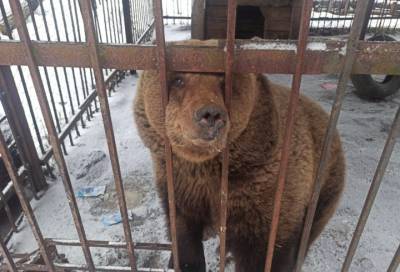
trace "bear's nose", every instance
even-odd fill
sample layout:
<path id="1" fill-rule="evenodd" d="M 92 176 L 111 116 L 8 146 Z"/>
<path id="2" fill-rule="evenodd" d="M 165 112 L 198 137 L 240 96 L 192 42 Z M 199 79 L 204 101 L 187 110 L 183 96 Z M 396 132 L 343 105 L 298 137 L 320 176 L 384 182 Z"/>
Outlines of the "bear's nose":
<path id="1" fill-rule="evenodd" d="M 224 109 L 215 105 L 209 105 L 201 108 L 194 113 L 194 118 L 196 122 L 202 130 L 202 138 L 206 140 L 212 140 L 217 136 L 220 129 L 224 127 L 226 123 L 226 113 Z"/>

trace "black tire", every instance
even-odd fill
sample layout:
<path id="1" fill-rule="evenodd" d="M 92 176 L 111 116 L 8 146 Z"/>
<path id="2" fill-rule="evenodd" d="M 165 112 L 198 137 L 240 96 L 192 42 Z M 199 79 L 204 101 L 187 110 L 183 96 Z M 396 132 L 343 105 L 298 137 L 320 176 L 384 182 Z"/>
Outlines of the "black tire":
<path id="1" fill-rule="evenodd" d="M 370 100 L 378 100 L 383 99 L 396 93 L 400 88 L 400 75 L 387 75 L 384 80 L 380 82 L 375 80 L 371 75 L 363 74 L 358 75 L 352 75 L 351 78 L 353 84 L 355 88 L 355 94 L 362 98 Z M 378 34 L 367 40 L 374 41 L 395 41 L 395 39 L 387 35 L 383 34 Z"/>

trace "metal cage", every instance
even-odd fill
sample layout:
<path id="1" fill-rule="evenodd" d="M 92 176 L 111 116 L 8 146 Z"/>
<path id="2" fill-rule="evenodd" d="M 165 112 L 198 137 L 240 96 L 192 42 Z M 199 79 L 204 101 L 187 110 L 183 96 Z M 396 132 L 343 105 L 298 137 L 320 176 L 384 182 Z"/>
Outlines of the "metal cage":
<path id="1" fill-rule="evenodd" d="M 32 264 L 25 261 L 32 256 L 21 254 L 11 254 L 2 239 L 0 245 L 3 261 L 2 270 L 61 271 L 68 269 L 88 271 L 165 271 L 137 267 L 134 253 L 138 250 L 163 250 L 172 251 L 175 271 L 180 271 L 179 266 L 176 228 L 172 152 L 169 142 L 165 137 L 166 166 L 172 243 L 168 244 L 134 242 L 129 221 L 123 183 L 108 101 L 108 88 L 110 80 L 102 71 L 159 69 L 163 106 L 166 107 L 168 101 L 167 70 L 199 72 L 225 72 L 225 104 L 230 109 L 233 72 L 279 73 L 292 74 L 293 78 L 280 165 L 269 237 L 265 267 L 266 272 L 271 269 L 280 212 L 280 203 L 284 189 L 287 170 L 291 134 L 294 126 L 295 114 L 298 104 L 302 74 L 340 73 L 335 100 L 333 104 L 312 194 L 308 207 L 297 258 L 296 271 L 300 271 L 304 260 L 312 222 L 321 187 L 321 175 L 326 164 L 328 151 L 340 113 L 347 82 L 351 74 L 372 73 L 400 74 L 400 42 L 382 43 L 363 41 L 359 39 L 368 11 L 369 1 L 357 1 L 354 18 L 347 42 L 327 40 L 309 41 L 310 18 L 313 4 L 313 0 L 304 0 L 298 41 L 277 41 L 278 49 L 246 49 L 242 46 L 255 41 L 235 40 L 236 0 L 228 0 L 227 31 L 226 41 L 220 41 L 218 45 L 206 46 L 190 46 L 174 45 L 166 46 L 163 28 L 162 0 L 154 0 L 154 25 L 156 34 L 156 45 L 138 45 L 139 40 L 150 32 L 145 30 L 153 25 L 151 19 L 136 28 L 141 29 L 141 34 L 129 32 L 125 37 L 112 36 L 118 32 L 109 29 L 108 34 L 98 27 L 95 5 L 96 1 L 78 0 L 84 26 L 84 37 L 71 41 L 57 38 L 57 42 L 30 37 L 25 21 L 24 10 L 19 0 L 9 0 L 20 40 L 0 40 L 0 88 L 16 96 L 15 82 L 10 71 L 11 65 L 28 66 L 48 134 L 49 145 L 48 150 L 54 157 L 65 188 L 79 240 L 56 240 L 43 237 L 23 187 L 21 174 L 15 166 L 4 136 L 0 132 L 0 153 L 26 216 L 39 246 L 39 252 L 44 264 Z M 63 142 L 77 126 L 85 113 L 90 117 L 90 107 L 95 106 L 96 96 L 102 115 L 123 224 L 125 238 L 124 242 L 88 240 L 77 205 L 63 151 Z M 77 71 L 89 70 L 88 81 L 93 80 L 94 91 L 88 93 L 71 119 L 62 130 L 58 129 L 40 72 L 39 66 L 65 67 Z M 396 138 L 400 133 L 400 107 L 393 122 L 348 252 L 342 271 L 348 271 L 395 144 Z M 225 245 L 227 212 L 229 151 L 227 147 L 223 152 L 220 200 L 221 204 L 220 225 L 220 272 L 225 270 Z M 128 249 L 130 267 L 107 267 L 95 266 L 91 253 L 91 247 L 120 248 Z M 59 245 L 82 248 L 86 261 L 85 265 L 55 263 L 52 248 Z M 398 248 L 387 271 L 395 272 L 400 262 L 400 250 Z M 28 122 L 25 114 L 15 113 L 19 118 L 16 124 L 19 132 Z M 313 42 L 323 43 L 327 49 L 323 51 L 310 50 L 309 44 Z M 279 49 L 279 44 L 292 44 L 298 50 Z M 119 17 L 122 31 L 122 21 L 129 26 L 129 19 Z M 262 45 L 272 42 L 267 40 L 259 40 L 255 42 Z M 134 20 L 143 14 L 135 13 Z M 143 1 L 132 1 L 139 6 Z M 122 42 L 133 44 L 115 45 Z M 130 1 L 121 1 L 126 5 Z"/>

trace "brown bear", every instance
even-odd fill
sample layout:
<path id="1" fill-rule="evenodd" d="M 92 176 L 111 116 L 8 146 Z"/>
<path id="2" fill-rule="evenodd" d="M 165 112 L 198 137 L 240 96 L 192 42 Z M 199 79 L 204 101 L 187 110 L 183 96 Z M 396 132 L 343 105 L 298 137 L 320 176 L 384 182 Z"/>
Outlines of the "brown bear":
<path id="1" fill-rule="evenodd" d="M 221 152 L 225 146 L 229 146 L 230 157 L 227 232 L 227 249 L 234 257 L 236 272 L 263 272 L 281 153 L 287 108 L 290 93 L 287 88 L 271 83 L 263 75 L 249 74 L 234 74 L 231 112 L 229 117 L 223 99 L 224 75 L 209 73 L 188 73 L 168 72 L 169 101 L 165 113 L 163 109 L 158 71 L 144 71 L 141 75 L 134 104 L 134 114 L 139 133 L 145 145 L 150 149 L 154 166 L 158 191 L 168 212 L 163 136 L 165 132 L 173 148 L 173 166 L 177 219 L 178 247 L 181 271 L 206 271 L 202 240 L 205 230 L 218 232 L 220 222 L 219 218 L 221 163 Z M 303 222 L 321 152 L 322 143 L 329 116 L 315 103 L 302 95 L 295 119 L 295 125 L 291 142 L 289 165 L 283 197 L 272 271 L 293 271 Z M 328 163 L 323 176 L 323 185 L 312 229 L 310 243 L 316 239 L 334 212 L 343 189 L 345 172 L 344 158 L 339 137 L 337 131 L 330 150 Z"/>

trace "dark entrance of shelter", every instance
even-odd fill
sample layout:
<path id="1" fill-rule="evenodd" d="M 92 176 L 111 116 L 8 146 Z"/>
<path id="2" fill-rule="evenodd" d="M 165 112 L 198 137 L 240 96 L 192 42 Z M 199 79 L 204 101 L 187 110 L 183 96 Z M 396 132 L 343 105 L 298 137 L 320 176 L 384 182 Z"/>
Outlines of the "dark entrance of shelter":
<path id="1" fill-rule="evenodd" d="M 251 6 L 238 6 L 237 9 L 236 35 L 236 38 L 241 39 L 247 39 L 252 38 L 256 36 L 262 38 L 264 35 L 264 21 L 265 19 L 259 7 Z"/>

